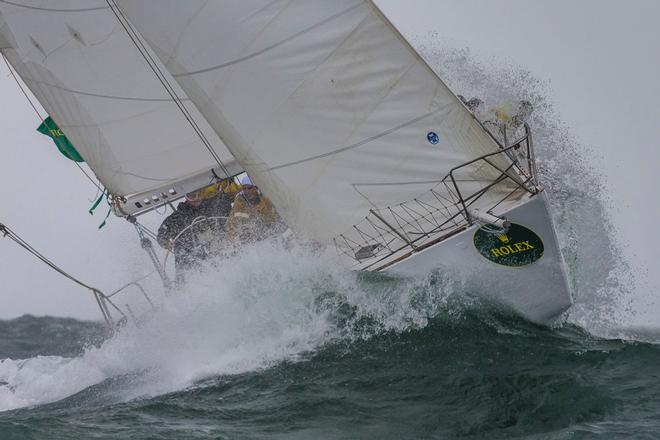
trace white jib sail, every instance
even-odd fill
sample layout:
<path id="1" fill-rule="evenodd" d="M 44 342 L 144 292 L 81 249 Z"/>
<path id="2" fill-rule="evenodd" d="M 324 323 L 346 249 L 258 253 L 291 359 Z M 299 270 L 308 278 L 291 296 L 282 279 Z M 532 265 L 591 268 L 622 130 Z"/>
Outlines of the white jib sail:
<path id="1" fill-rule="evenodd" d="M 419 197 L 433 188 L 442 197 L 428 204 L 439 203 L 449 190 L 439 182 L 451 169 L 481 155 L 497 151 L 498 146 L 463 105 L 369 0 L 196 0 L 178 1 L 119 0 L 118 4 L 245 169 L 252 176 L 292 228 L 316 240 L 329 243 L 340 234 L 355 234 L 353 226 L 364 220 L 371 210 L 382 210 Z M 480 188 L 502 175 L 494 167 L 481 163 L 458 170 L 456 178 L 467 188 Z M 473 207 L 492 206 L 503 198 L 515 199 L 522 196 L 513 180 L 508 178 L 480 197 Z M 491 159 L 502 170 L 510 165 L 502 154 Z"/>
<path id="2" fill-rule="evenodd" d="M 177 182 L 205 173 L 219 166 L 200 137 L 153 72 L 107 3 L 101 0 L 2 0 L 0 4 L 0 49 L 26 84 L 76 148 L 109 192 L 115 196 L 129 196 L 171 186 Z M 161 64 L 162 69 L 221 161 L 237 172 L 233 157 Z"/>

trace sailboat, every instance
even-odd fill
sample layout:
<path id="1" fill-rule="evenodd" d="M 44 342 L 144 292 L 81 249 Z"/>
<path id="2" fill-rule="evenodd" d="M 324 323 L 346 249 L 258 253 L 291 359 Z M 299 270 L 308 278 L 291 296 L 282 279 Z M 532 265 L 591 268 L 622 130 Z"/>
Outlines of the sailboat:
<path id="1" fill-rule="evenodd" d="M 214 180 L 246 171 L 272 202 L 297 237 L 336 250 L 338 260 L 348 268 L 421 278 L 437 270 L 465 278 L 479 292 L 535 322 L 548 324 L 571 305 L 571 294 L 545 192 L 538 181 L 531 132 L 526 125 L 521 136 L 501 142 L 444 83 L 371 0 L 245 0 L 237 1 L 61 0 L 1 0 L 0 5 L 0 50 L 107 189 L 115 213 L 130 220 Z"/>

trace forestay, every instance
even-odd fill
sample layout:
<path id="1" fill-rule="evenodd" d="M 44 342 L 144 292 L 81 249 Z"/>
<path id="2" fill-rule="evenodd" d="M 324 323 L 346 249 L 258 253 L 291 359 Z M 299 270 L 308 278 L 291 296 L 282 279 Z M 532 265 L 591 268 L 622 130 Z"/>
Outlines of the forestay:
<path id="1" fill-rule="evenodd" d="M 184 181 L 200 186 L 208 182 L 214 167 L 219 174 L 222 168 L 213 157 L 200 137 L 145 60 L 107 3 L 99 0 L 1 0 L 0 5 L 0 49 L 26 84 L 80 153 L 112 196 L 141 195 L 149 201 L 156 201 L 153 191 L 165 191 Z M 241 172 L 227 149 L 160 63 L 155 59 L 179 96 L 220 160 L 235 172 Z M 137 210 L 136 206 L 128 206 L 128 212 Z"/>
<path id="2" fill-rule="evenodd" d="M 311 238 L 328 243 L 339 234 L 348 233 L 374 209 L 381 209 L 408 201 L 434 188 L 439 194 L 448 189 L 439 182 L 453 168 L 479 156 L 496 151 L 498 146 L 479 123 L 371 2 L 362 0 L 180 0 L 119 0 L 121 8 L 235 156 L 274 203 L 280 213 L 293 228 Z M 512 175 L 478 199 L 474 206 L 492 206 L 503 198 L 518 199 L 523 192 L 516 192 L 518 176 L 507 169 L 511 165 L 504 154 L 491 158 L 497 168 L 481 162 L 460 169 L 456 177 L 468 187 L 479 188 L 501 176 L 499 168 Z"/>

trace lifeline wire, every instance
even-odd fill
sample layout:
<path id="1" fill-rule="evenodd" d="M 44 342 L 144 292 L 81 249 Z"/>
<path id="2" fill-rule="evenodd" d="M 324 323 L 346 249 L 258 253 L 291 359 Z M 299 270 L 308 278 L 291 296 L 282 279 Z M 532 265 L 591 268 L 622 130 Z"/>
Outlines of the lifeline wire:
<path id="1" fill-rule="evenodd" d="M 110 324 L 112 322 L 110 314 L 105 303 L 109 303 L 123 318 L 125 315 L 102 291 L 83 282 L 65 271 L 50 260 L 30 245 L 8 227 L 2 223 L 0 223 L 0 234 L 10 239 L 26 250 L 51 268 L 63 276 L 77 284 L 89 290 L 94 294 L 106 322 Z"/>

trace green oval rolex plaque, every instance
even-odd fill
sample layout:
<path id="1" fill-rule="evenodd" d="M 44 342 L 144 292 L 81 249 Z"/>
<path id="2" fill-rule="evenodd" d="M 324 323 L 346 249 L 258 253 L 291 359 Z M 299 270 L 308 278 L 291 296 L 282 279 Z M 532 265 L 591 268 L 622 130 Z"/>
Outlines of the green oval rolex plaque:
<path id="1" fill-rule="evenodd" d="M 519 267 L 528 265 L 536 261 L 542 257 L 544 250 L 543 243 L 539 236 L 529 229 L 523 226 L 516 224 L 512 224 L 508 229 L 502 229 L 494 225 L 486 225 L 478 229 L 474 235 L 474 245 L 481 255 L 493 262 L 501 265 L 513 267 Z"/>

